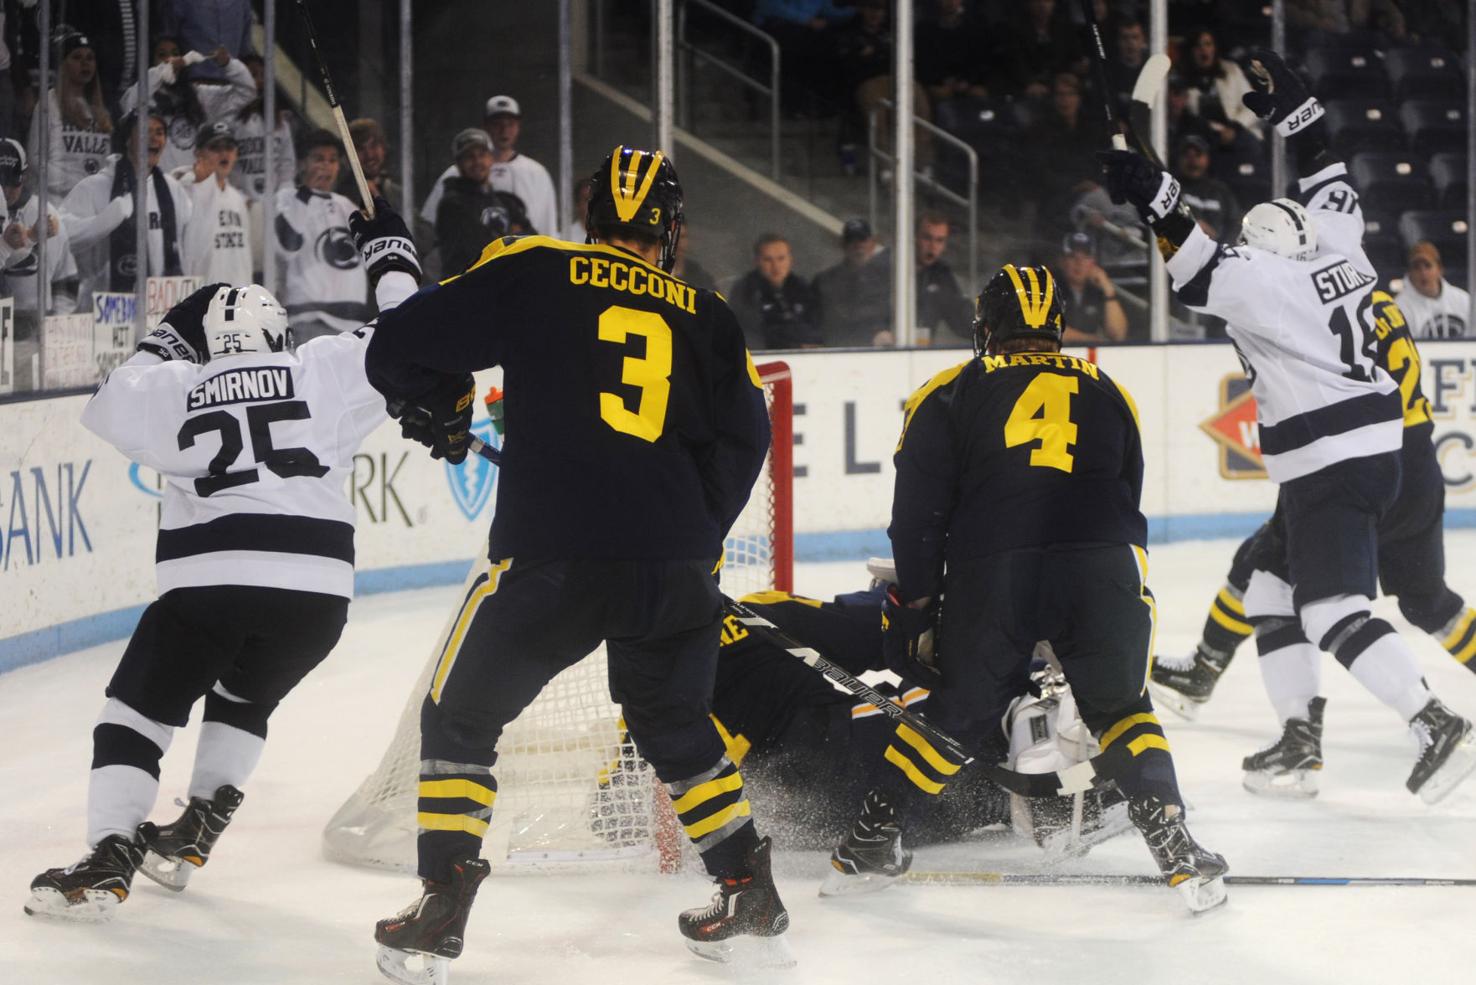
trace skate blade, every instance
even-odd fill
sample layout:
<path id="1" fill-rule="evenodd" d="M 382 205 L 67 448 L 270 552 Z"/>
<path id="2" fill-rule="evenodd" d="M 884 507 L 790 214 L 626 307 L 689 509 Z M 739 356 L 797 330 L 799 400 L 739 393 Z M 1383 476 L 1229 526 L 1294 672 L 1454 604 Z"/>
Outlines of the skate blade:
<path id="1" fill-rule="evenodd" d="M 1438 803 L 1451 793 L 1458 785 L 1476 769 L 1476 729 L 1470 729 L 1454 747 L 1444 763 L 1417 791 L 1424 803 L 1431 805 Z"/>
<path id="2" fill-rule="evenodd" d="M 377 967 L 384 976 L 403 985 L 446 985 L 449 981 L 449 959 L 417 952 L 410 952 L 379 945 L 376 957 Z M 418 959 L 420 967 L 410 967 L 409 962 L 413 959 Z"/>
<path id="3" fill-rule="evenodd" d="M 1202 703 L 1189 698 L 1177 691 L 1155 682 L 1150 679 L 1148 687 L 1155 708 L 1165 708 L 1187 721 L 1196 721 Z"/>
<path id="4" fill-rule="evenodd" d="M 819 896 L 827 898 L 832 897 L 852 896 L 872 894 L 883 891 L 898 881 L 901 875 L 893 876 L 877 873 L 855 874 L 846 874 L 832 867 L 827 872 L 819 889 Z"/>
<path id="5" fill-rule="evenodd" d="M 719 941 L 704 941 L 686 940 L 687 947 L 694 954 L 704 959 L 745 969 L 794 967 L 797 962 L 784 935 L 765 937 L 745 934 Z"/>
<path id="6" fill-rule="evenodd" d="M 1199 915 L 1224 905 L 1228 899 L 1222 876 L 1216 876 L 1210 879 L 1196 878 L 1187 879 L 1174 888 L 1179 894 L 1192 914 Z"/>
<path id="7" fill-rule="evenodd" d="M 1271 774 L 1259 771 L 1246 771 L 1243 776 L 1243 788 L 1256 795 L 1276 799 L 1310 799 L 1316 797 L 1319 791 L 1318 778 L 1318 771 L 1308 770 L 1295 770 L 1282 774 Z"/>
<path id="8" fill-rule="evenodd" d="M 186 887 L 193 872 L 198 866 L 180 859 L 168 858 L 151 851 L 147 851 L 138 871 L 165 888 L 174 892 L 182 892 Z"/>
<path id="9" fill-rule="evenodd" d="M 103 923 L 111 920 L 122 900 L 113 892 L 106 890 L 85 890 L 81 901 L 71 903 L 64 894 L 52 888 L 37 888 L 31 890 L 31 897 L 22 908 L 28 915 L 61 921 L 81 923 Z"/>

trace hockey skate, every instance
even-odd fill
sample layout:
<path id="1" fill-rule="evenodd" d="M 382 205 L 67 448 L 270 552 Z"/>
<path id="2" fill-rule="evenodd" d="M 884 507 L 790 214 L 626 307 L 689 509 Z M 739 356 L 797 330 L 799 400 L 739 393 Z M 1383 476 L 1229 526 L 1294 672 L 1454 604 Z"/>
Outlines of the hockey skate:
<path id="1" fill-rule="evenodd" d="M 1410 793 L 1416 793 L 1428 804 L 1434 804 L 1443 799 L 1466 777 L 1476 770 L 1476 735 L 1470 722 L 1452 712 L 1436 699 L 1432 699 L 1410 722 L 1410 729 L 1419 746 L 1419 757 L 1406 785 Z"/>
<path id="2" fill-rule="evenodd" d="M 791 967 L 795 962 L 784 935 L 789 925 L 789 918 L 772 879 L 770 858 L 771 840 L 765 837 L 747 855 L 747 876 L 719 879 L 717 889 L 709 906 L 682 911 L 678 919 L 679 929 L 692 953 L 709 960 L 755 968 Z"/>
<path id="3" fill-rule="evenodd" d="M 234 786 L 224 785 L 216 790 L 213 798 L 192 797 L 178 820 L 158 828 L 153 838 L 145 844 L 146 853 L 139 869 L 143 874 L 166 888 L 176 892 L 182 891 L 195 870 L 205 865 L 215 844 L 244 798 L 244 794 Z"/>
<path id="4" fill-rule="evenodd" d="M 1200 644 L 1194 653 L 1181 657 L 1155 656 L 1150 673 L 1149 686 L 1154 705 L 1165 708 L 1188 720 L 1193 720 L 1197 717 L 1200 707 L 1209 700 L 1220 677 L 1229 663 L 1229 656 L 1212 651 Z"/>
<path id="5" fill-rule="evenodd" d="M 830 861 L 832 870 L 827 873 L 819 892 L 822 897 L 871 893 L 887 888 L 910 869 L 913 854 L 903 847 L 900 827 L 892 807 L 876 790 L 866 795 L 861 815 L 832 853 Z"/>
<path id="6" fill-rule="evenodd" d="M 37 876 L 31 883 L 31 897 L 24 906 L 26 914 L 79 922 L 102 922 L 112 919 L 118 906 L 129 896 L 133 877 L 142 859 L 144 842 L 154 834 L 153 824 L 141 824 L 133 840 L 117 834 L 103 839 L 81 860 L 68 867 L 51 869 Z"/>
<path id="7" fill-rule="evenodd" d="M 1129 816 L 1142 835 L 1168 885 L 1178 891 L 1191 912 L 1198 914 L 1221 905 L 1227 900 L 1223 877 L 1229 870 L 1224 858 L 1205 849 L 1196 842 L 1187 830 L 1183 809 L 1177 805 L 1164 803 L 1155 797 L 1129 799 Z"/>
<path id="8" fill-rule="evenodd" d="M 464 945 L 465 927 L 479 884 L 490 872 L 490 863 L 478 857 L 453 862 L 450 883 L 436 883 L 425 879 L 423 896 L 396 915 L 376 923 L 375 939 L 379 946 L 375 962 L 383 975 L 403 985 L 447 985 L 449 960 L 460 956 Z M 409 962 L 418 956 L 420 967 L 411 967 Z"/>
<path id="9" fill-rule="evenodd" d="M 1251 793 L 1274 798 L 1305 799 L 1315 797 L 1318 792 L 1318 776 L 1323 766 L 1321 747 L 1325 698 L 1317 697 L 1309 701 L 1307 718 L 1289 718 L 1285 724 L 1282 736 L 1274 743 L 1243 759 L 1243 787 Z"/>

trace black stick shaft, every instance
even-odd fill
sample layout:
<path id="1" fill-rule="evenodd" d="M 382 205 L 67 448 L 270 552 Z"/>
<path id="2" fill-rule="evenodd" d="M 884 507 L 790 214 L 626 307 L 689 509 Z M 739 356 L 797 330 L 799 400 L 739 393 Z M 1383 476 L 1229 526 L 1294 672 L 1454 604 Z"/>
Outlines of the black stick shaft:
<path id="1" fill-rule="evenodd" d="M 1080 7 L 1093 39 L 1092 59 L 1097 87 L 1101 98 L 1104 116 L 1113 147 L 1118 150 L 1127 150 L 1126 139 L 1119 131 L 1112 105 L 1112 95 L 1109 88 L 1106 70 L 1106 54 L 1099 27 L 1095 15 L 1093 0 L 1080 0 Z"/>
<path id="2" fill-rule="evenodd" d="M 330 73 L 319 46 L 317 35 L 306 0 L 297 0 L 298 9 L 303 19 L 309 45 L 319 72 L 320 78 L 361 198 L 363 215 L 372 219 L 375 213 L 372 196 L 348 127 L 347 121 L 333 85 Z"/>

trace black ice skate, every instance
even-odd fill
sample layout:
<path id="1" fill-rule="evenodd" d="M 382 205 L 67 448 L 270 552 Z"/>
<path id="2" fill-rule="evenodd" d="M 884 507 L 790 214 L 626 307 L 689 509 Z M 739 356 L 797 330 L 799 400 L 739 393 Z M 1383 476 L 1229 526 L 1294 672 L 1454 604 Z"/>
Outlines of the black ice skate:
<path id="1" fill-rule="evenodd" d="M 178 820 L 158 828 L 153 838 L 145 845 L 146 853 L 139 870 L 152 880 L 175 892 L 182 891 L 195 870 L 205 865 L 215 844 L 244 798 L 244 794 L 234 786 L 224 785 L 216 790 L 213 798 L 192 797 Z"/>
<path id="2" fill-rule="evenodd" d="M 1417 793 L 1428 804 L 1437 803 L 1476 768 L 1476 735 L 1470 722 L 1452 712 L 1433 697 L 1410 722 L 1410 729 L 1419 746 L 1419 756 L 1406 785 L 1411 793 Z"/>
<path id="3" fill-rule="evenodd" d="M 886 888 L 909 870 L 913 854 L 903 847 L 900 826 L 892 806 L 876 790 L 868 793 L 863 803 L 862 813 L 848 833 L 832 852 L 831 867 L 819 890 L 822 897 L 875 892 Z"/>
<path id="4" fill-rule="evenodd" d="M 1245 758 L 1242 765 L 1244 772 L 1243 785 L 1246 790 L 1259 795 L 1278 798 L 1303 799 L 1315 797 L 1318 792 L 1318 776 L 1323 766 L 1321 747 L 1325 698 L 1317 697 L 1309 701 L 1307 718 L 1289 718 L 1278 741 Z"/>
<path id="5" fill-rule="evenodd" d="M 68 867 L 50 869 L 36 877 L 31 884 L 31 897 L 24 906 L 26 914 L 82 922 L 100 922 L 110 920 L 118 907 L 129 895 L 134 874 L 143 858 L 143 841 L 153 834 L 154 825 L 146 823 L 140 826 L 134 840 L 118 834 L 103 838 L 82 860 Z"/>
<path id="6" fill-rule="evenodd" d="M 465 927 L 479 884 L 490 872 L 490 863 L 477 857 L 453 862 L 449 883 L 436 883 L 425 879 L 423 896 L 396 915 L 376 923 L 375 940 L 380 945 L 376 959 L 380 971 L 387 977 L 404 985 L 445 985 L 448 979 L 448 961 L 460 956 L 464 943 Z M 421 957 L 420 968 L 411 968 L 407 962 L 416 955 Z"/>
<path id="7" fill-rule="evenodd" d="M 1129 816 L 1142 835 L 1168 885 L 1178 891 L 1191 911 L 1197 913 L 1213 909 L 1227 901 L 1223 877 L 1229 869 L 1224 858 L 1205 849 L 1196 842 L 1187 830 L 1182 806 L 1165 803 L 1155 797 L 1129 799 Z"/>
<path id="8" fill-rule="evenodd" d="M 1218 681 L 1233 655 L 1211 650 L 1201 643 L 1192 654 L 1183 657 L 1155 656 L 1150 673 L 1150 690 L 1155 706 L 1167 708 L 1185 719 L 1192 720 L 1196 718 L 1200 707 L 1209 700 Z"/>
<path id="9" fill-rule="evenodd" d="M 772 879 L 770 858 L 771 840 L 765 837 L 750 850 L 746 859 L 747 873 L 741 877 L 719 879 L 717 889 L 709 906 L 682 911 L 677 924 L 691 952 L 706 959 L 750 967 L 788 967 L 795 963 L 784 936 L 789 926 L 789 918 Z"/>

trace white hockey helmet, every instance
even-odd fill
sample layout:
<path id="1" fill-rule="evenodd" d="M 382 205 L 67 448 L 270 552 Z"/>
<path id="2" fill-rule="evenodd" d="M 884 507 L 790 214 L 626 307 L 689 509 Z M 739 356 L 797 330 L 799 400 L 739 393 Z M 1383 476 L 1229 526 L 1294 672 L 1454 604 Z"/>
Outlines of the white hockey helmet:
<path id="1" fill-rule="evenodd" d="M 1289 198 L 1279 198 L 1253 206 L 1242 219 L 1240 243 L 1294 260 L 1309 260 L 1317 253 L 1317 230 L 1309 214 L 1301 204 Z"/>
<path id="2" fill-rule="evenodd" d="M 204 320 L 204 332 L 208 350 L 212 359 L 241 354 L 283 351 L 286 346 L 288 321 L 285 309 L 270 292 L 260 285 L 254 284 L 239 288 L 221 287 L 211 301 Z"/>

